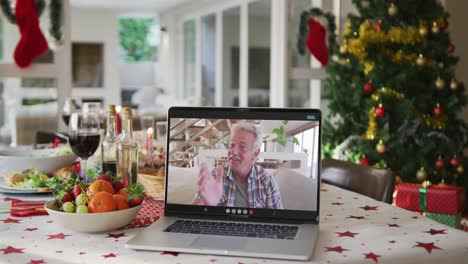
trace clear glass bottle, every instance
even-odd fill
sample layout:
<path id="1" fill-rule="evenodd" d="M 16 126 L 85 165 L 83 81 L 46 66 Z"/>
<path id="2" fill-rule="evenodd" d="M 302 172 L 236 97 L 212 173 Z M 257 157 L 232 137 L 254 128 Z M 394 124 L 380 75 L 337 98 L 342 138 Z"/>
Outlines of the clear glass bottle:
<path id="1" fill-rule="evenodd" d="M 117 175 L 122 179 L 124 186 L 130 186 L 136 183 L 138 172 L 138 146 L 136 142 L 133 138 L 132 117 L 132 111 L 130 107 L 124 107 L 122 110 L 122 131 L 120 137 L 118 138 L 117 153 Z"/>
<path id="2" fill-rule="evenodd" d="M 117 148 L 118 138 L 116 134 L 116 112 L 115 105 L 108 105 L 107 114 L 106 134 L 101 144 L 102 168 L 103 173 L 110 171 L 116 176 L 117 170 L 117 160 L 116 156 Z"/>

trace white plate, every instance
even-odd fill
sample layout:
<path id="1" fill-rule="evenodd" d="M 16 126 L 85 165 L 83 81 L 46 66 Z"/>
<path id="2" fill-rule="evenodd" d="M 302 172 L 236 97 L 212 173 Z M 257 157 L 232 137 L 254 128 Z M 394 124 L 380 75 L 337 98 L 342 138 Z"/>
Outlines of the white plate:
<path id="1" fill-rule="evenodd" d="M 0 192 L 3 193 L 45 193 L 49 193 L 51 192 L 50 188 L 49 190 L 44 190 L 44 188 L 18 188 L 9 186 L 8 184 L 2 176 L 0 179 Z"/>

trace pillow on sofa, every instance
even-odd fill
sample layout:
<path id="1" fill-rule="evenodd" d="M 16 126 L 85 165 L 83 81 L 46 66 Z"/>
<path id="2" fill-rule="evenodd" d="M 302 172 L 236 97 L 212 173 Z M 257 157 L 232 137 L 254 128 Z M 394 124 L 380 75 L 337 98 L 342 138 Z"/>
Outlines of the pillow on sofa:
<path id="1" fill-rule="evenodd" d="M 316 204 L 312 202 L 317 196 L 317 181 L 307 177 L 290 169 L 280 168 L 273 175 L 275 176 L 280 192 L 283 205 L 284 209 L 295 210 L 316 210 Z"/>

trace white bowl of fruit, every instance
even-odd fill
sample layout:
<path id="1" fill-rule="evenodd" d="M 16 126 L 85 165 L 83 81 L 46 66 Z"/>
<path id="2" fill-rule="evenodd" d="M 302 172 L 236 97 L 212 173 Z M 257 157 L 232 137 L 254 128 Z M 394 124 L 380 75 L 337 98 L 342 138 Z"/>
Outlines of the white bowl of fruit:
<path id="1" fill-rule="evenodd" d="M 67 229 L 86 233 L 107 232 L 125 226 L 134 220 L 138 212 L 141 208 L 144 195 L 142 185 L 138 183 L 130 187 L 124 188 L 118 188 L 124 186 L 118 181 L 113 182 L 108 175 L 102 175 L 88 185 L 71 177 L 67 182 L 57 182 L 57 186 L 52 189 L 56 198 L 46 203 L 44 207 L 55 222 Z"/>

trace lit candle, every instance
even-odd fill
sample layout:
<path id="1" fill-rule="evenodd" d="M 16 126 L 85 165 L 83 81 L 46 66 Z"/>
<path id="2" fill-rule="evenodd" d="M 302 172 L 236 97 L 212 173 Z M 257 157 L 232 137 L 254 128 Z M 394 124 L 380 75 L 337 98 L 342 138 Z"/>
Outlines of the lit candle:
<path id="1" fill-rule="evenodd" d="M 153 127 L 151 127 L 147 129 L 146 136 L 146 148 L 147 156 L 150 158 L 152 158 L 153 142 L 153 133 L 154 135 Z"/>
<path id="2" fill-rule="evenodd" d="M 119 135 L 120 135 L 121 131 L 121 120 L 120 116 L 121 106 L 116 106 L 116 134 Z"/>

